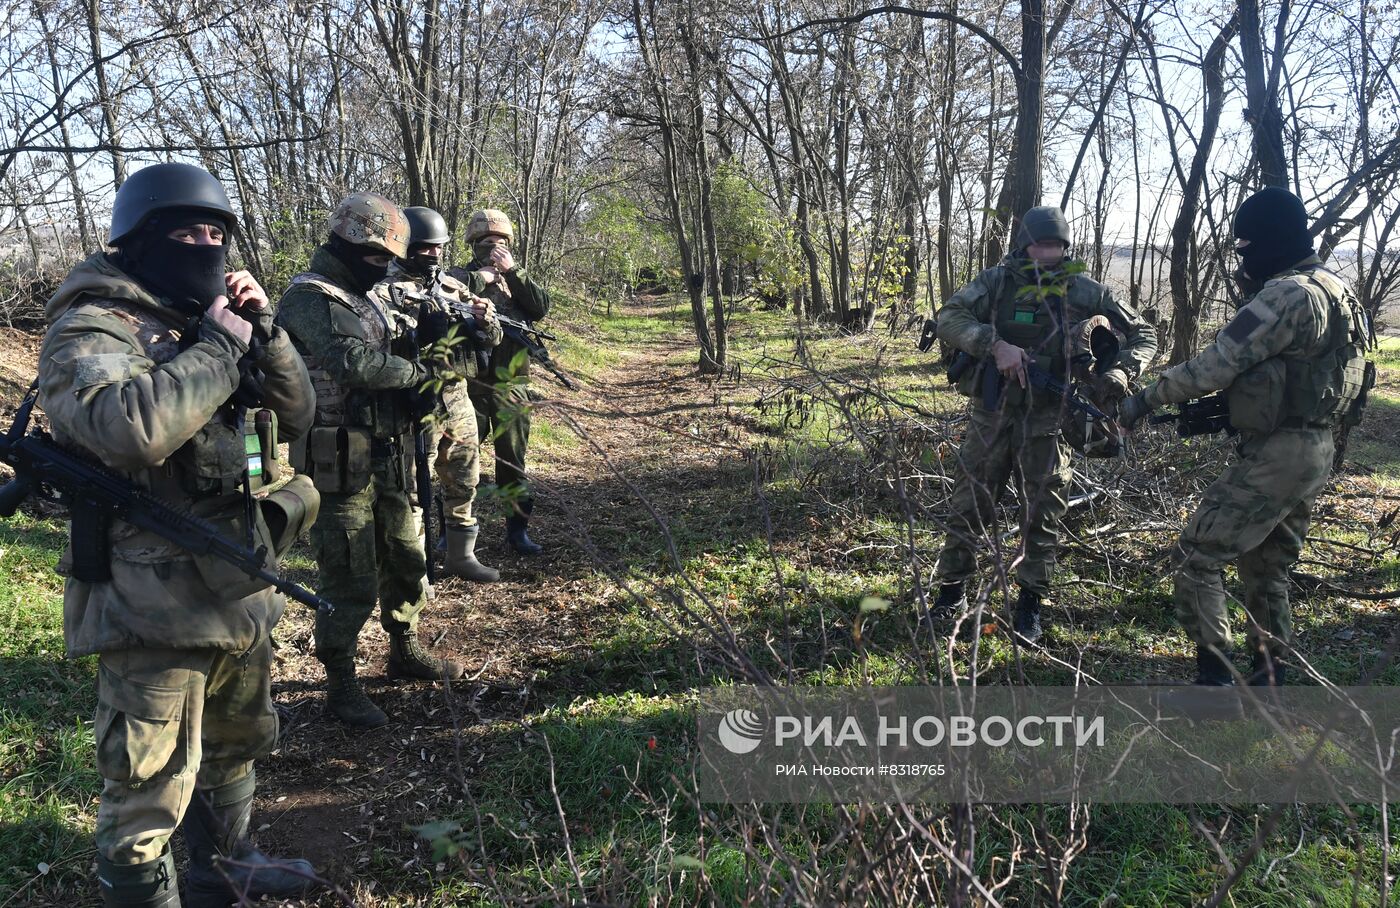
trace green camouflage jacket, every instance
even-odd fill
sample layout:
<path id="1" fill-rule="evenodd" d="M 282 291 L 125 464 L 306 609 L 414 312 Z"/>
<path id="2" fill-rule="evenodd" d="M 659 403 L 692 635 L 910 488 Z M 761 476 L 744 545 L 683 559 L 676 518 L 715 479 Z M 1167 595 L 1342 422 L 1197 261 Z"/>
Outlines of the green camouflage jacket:
<path id="1" fill-rule="evenodd" d="M 504 285 L 499 281 L 487 285 L 476 272 L 487 266 L 474 261 L 463 267 L 451 269 L 450 275 L 465 283 L 472 293 L 491 300 L 498 313 L 513 319 L 533 322 L 545 319 L 551 304 L 550 294 L 530 278 L 523 267 L 519 266 L 504 274 Z M 497 370 L 506 368 L 523 346 L 506 336 L 494 349 L 491 360 L 491 379 L 495 381 Z M 529 372 L 529 362 L 527 358 L 525 372 Z"/>
<path id="2" fill-rule="evenodd" d="M 403 337 L 403 323 L 399 315 L 377 301 L 350 289 L 354 283 L 346 267 L 323 245 L 314 252 L 308 272 L 296 276 L 278 304 L 277 323 L 285 329 L 306 360 L 317 396 L 316 426 L 345 425 L 370 429 L 375 437 L 390 438 L 413 431 L 414 421 L 404 390 L 420 387 L 430 375 L 427 368 L 416 360 Z"/>
<path id="3" fill-rule="evenodd" d="M 246 466 L 242 427 L 224 406 L 239 383 L 238 361 L 249 348 L 209 319 L 193 320 L 151 295 L 100 253 L 77 265 L 47 304 L 48 329 L 39 358 L 39 400 L 56 441 L 106 464 L 177 507 L 188 508 L 243 539 L 243 497 L 235 489 Z M 206 559 L 124 523 L 114 522 L 112 533 L 112 581 L 91 584 L 69 579 L 65 585 L 65 638 L 70 656 L 139 647 L 209 648 L 243 653 L 269 632 L 283 611 L 284 598 L 268 590 L 230 601 L 226 585 L 209 579 L 219 571 Z M 306 370 L 285 333 L 273 327 L 258 364 L 265 375 L 263 402 L 277 414 L 282 439 L 294 440 L 309 430 L 314 401 Z M 70 557 L 66 552 L 58 568 L 64 573 Z"/>

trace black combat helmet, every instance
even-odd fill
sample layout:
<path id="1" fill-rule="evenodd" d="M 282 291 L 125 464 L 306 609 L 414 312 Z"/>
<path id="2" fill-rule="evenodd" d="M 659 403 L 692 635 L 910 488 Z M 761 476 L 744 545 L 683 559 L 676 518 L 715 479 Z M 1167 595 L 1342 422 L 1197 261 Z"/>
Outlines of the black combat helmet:
<path id="1" fill-rule="evenodd" d="M 155 212 L 174 208 L 194 209 L 210 213 L 230 232 L 236 224 L 236 216 L 225 192 L 218 180 L 201 168 L 181 163 L 163 163 L 144 168 L 134 173 L 122 185 L 115 196 L 108 245 L 118 246 L 141 228 Z"/>
<path id="2" fill-rule="evenodd" d="M 1023 251 L 1033 243 L 1056 239 L 1061 240 L 1068 246 L 1072 245 L 1072 236 L 1068 222 L 1060 208 L 1053 206 L 1037 206 L 1028 210 L 1021 219 L 1021 224 L 1017 236 L 1016 249 Z"/>
<path id="3" fill-rule="evenodd" d="M 442 215 L 430 208 L 418 206 L 402 209 L 409 223 L 409 247 L 422 244 L 446 244 L 449 239 L 448 227 Z"/>

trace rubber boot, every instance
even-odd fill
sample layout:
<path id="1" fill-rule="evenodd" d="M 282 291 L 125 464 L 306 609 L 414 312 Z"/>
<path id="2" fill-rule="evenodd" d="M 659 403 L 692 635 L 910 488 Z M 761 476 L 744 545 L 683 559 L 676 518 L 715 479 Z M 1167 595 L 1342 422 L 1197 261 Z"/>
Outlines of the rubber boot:
<path id="1" fill-rule="evenodd" d="M 99 853 L 97 857 L 97 874 L 104 905 L 108 908 L 181 908 L 174 857 L 168 844 L 158 860 L 132 865 L 114 864 Z"/>
<path id="2" fill-rule="evenodd" d="M 1040 595 L 1026 588 L 1020 588 L 1018 599 L 1013 613 L 1013 630 L 1023 643 L 1030 645 L 1037 644 L 1042 635 L 1042 630 L 1040 617 L 1043 601 Z"/>
<path id="3" fill-rule="evenodd" d="M 365 693 L 356 675 L 353 660 L 347 659 L 326 663 L 327 679 L 327 710 L 337 718 L 349 725 L 368 728 L 380 727 L 388 723 L 388 717 Z"/>
<path id="4" fill-rule="evenodd" d="M 1277 654 L 1258 646 L 1253 652 L 1251 673 L 1248 679 L 1249 686 L 1263 686 L 1280 687 L 1285 684 L 1286 676 L 1286 667 Z"/>
<path id="5" fill-rule="evenodd" d="M 447 555 L 444 564 L 444 573 L 474 582 L 487 583 L 499 581 L 500 577 L 499 571 L 481 564 L 475 556 L 475 549 L 479 533 L 479 524 L 464 528 L 449 528 L 446 535 Z"/>
<path id="6" fill-rule="evenodd" d="M 265 855 L 247 837 L 255 787 L 255 775 L 251 772 L 245 778 L 213 789 L 196 790 L 181 825 L 190 862 L 186 875 L 186 908 L 224 908 L 229 905 L 257 901 L 265 896 L 281 900 L 301 897 L 317 885 L 313 866 L 304 859 L 275 860 Z"/>
<path id="7" fill-rule="evenodd" d="M 510 546 L 518 553 L 525 556 L 536 556 L 542 553 L 542 547 L 529 538 L 527 531 L 530 516 L 533 510 L 533 498 L 523 498 L 516 505 L 516 511 L 507 518 L 507 540 Z"/>
<path id="8" fill-rule="evenodd" d="M 433 656 L 423 648 L 415 631 L 390 631 L 390 649 L 387 672 L 389 679 L 412 679 L 433 681 L 446 679 L 455 680 L 463 676 L 464 668 L 454 661 Z"/>

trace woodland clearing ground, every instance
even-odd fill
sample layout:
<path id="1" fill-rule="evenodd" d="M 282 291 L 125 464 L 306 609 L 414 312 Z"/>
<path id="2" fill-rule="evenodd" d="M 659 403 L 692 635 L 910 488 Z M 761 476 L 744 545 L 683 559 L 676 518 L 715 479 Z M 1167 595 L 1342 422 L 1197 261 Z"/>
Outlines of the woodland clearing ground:
<path id="1" fill-rule="evenodd" d="M 484 503 L 483 561 L 503 569 L 504 582 L 486 587 L 447 581 L 424 614 L 424 639 L 467 660 L 471 680 L 452 689 L 383 682 L 384 635 L 372 619 L 364 636 L 362 672 L 394 722 L 374 732 L 349 731 L 321 716 L 322 669 L 310 654 L 310 614 L 293 605 L 280 628 L 274 691 L 285 729 L 278 751 L 261 765 L 256 837 L 271 854 L 304 854 L 364 906 L 447 905 L 584 898 L 621 903 L 774 897 L 781 883 L 743 852 L 742 811 L 712 807 L 700 816 L 686 798 L 694 689 L 734 679 L 721 645 L 675 604 L 707 600 L 732 623 L 743 651 L 763 670 L 796 683 L 905 682 L 918 679 L 906 626 L 914 601 L 901 548 L 904 525 L 871 451 L 935 449 L 955 431 L 961 406 L 907 335 L 811 333 L 803 341 L 823 377 L 796 365 L 785 313 L 737 311 L 732 354 L 743 367 L 718 380 L 696 379 L 687 312 L 672 300 L 642 299 L 605 322 L 564 301 L 551 327 L 564 339 L 556 356 L 587 389 L 571 396 L 542 373 L 532 465 L 542 488 L 536 526 L 547 555 L 530 561 L 507 554 L 498 504 Z M 98 782 L 91 768 L 92 660 L 63 661 L 57 581 L 50 571 L 64 528 L 54 516 L 0 524 L 0 904 L 96 904 L 89 843 Z M 1051 653 L 1017 653 L 1000 633 L 984 638 L 975 659 L 984 682 L 1016 679 L 1018 654 L 1027 680 L 1062 682 L 1072 677 L 1048 655 L 1081 656 L 1101 681 L 1188 677 L 1187 646 L 1169 611 L 1169 586 L 1152 569 L 1190 505 L 1190 490 L 1208 481 L 1224 457 L 1220 442 L 1177 443 L 1162 432 L 1134 451 L 1146 471 L 1171 462 L 1177 497 L 1133 505 L 1127 516 L 1162 526 L 1127 537 L 1103 535 L 1125 512 L 1097 502 L 1071 514 Z M 1223 875 L 1222 856 L 1240 855 L 1263 811 L 1254 807 L 1146 807 L 1093 807 L 1084 850 L 1067 870 L 1066 903 L 1180 904 L 1207 895 Z M 1393 512 L 1400 502 L 1393 406 L 1400 406 L 1400 362 L 1392 346 L 1382 353 L 1382 399 L 1357 434 L 1357 460 L 1329 488 L 1302 570 L 1346 589 L 1397 587 Z M 1377 902 L 1381 848 L 1379 811 L 1365 807 L 1292 810 L 1233 894 L 1239 905 L 1351 904 Z M 1394 630 L 1395 604 L 1299 591 L 1298 622 L 1306 653 L 1338 682 L 1357 678 Z M 834 894 L 844 887 L 842 854 L 818 855 L 852 830 L 837 809 L 768 810 L 780 837 L 755 847 L 810 855 Z M 1065 808 L 979 808 L 978 871 L 989 878 L 1026 837 L 1068 828 Z M 867 594 L 894 603 L 853 645 L 851 624 Z M 15 357 L 1 377 L 11 407 L 11 377 L 33 376 L 32 348 L 6 336 Z M 1001 897 L 1036 905 L 1039 871 L 1023 874 Z M 922 566 L 936 554 L 937 526 L 920 524 L 914 532 Z M 303 549 L 288 566 L 304 584 L 315 576 Z M 936 470 L 921 471 L 919 494 L 937 502 Z M 915 420 L 880 403 L 879 394 L 926 411 Z M 437 820 L 439 824 L 425 840 L 406 828 Z M 928 823 L 947 832 L 947 816 L 925 809 Z M 1116 468 L 1080 463 L 1097 480 Z M 651 513 L 666 520 L 675 559 Z M 869 420 L 856 433 L 843 408 Z"/>

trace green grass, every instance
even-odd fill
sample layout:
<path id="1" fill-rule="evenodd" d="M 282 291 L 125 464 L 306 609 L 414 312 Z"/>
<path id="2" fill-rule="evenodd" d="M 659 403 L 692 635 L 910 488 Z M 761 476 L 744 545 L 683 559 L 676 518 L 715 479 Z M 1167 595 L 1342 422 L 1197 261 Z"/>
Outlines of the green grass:
<path id="1" fill-rule="evenodd" d="M 64 660 L 61 580 L 52 572 L 67 529 L 59 522 L 22 516 L 0 523 L 0 679 L 0 817 L 0 902 L 39 876 L 43 885 L 87 885 L 96 797 L 100 782 L 94 770 L 91 717 L 95 708 L 95 659 Z M 42 874 L 41 864 L 52 868 Z"/>

